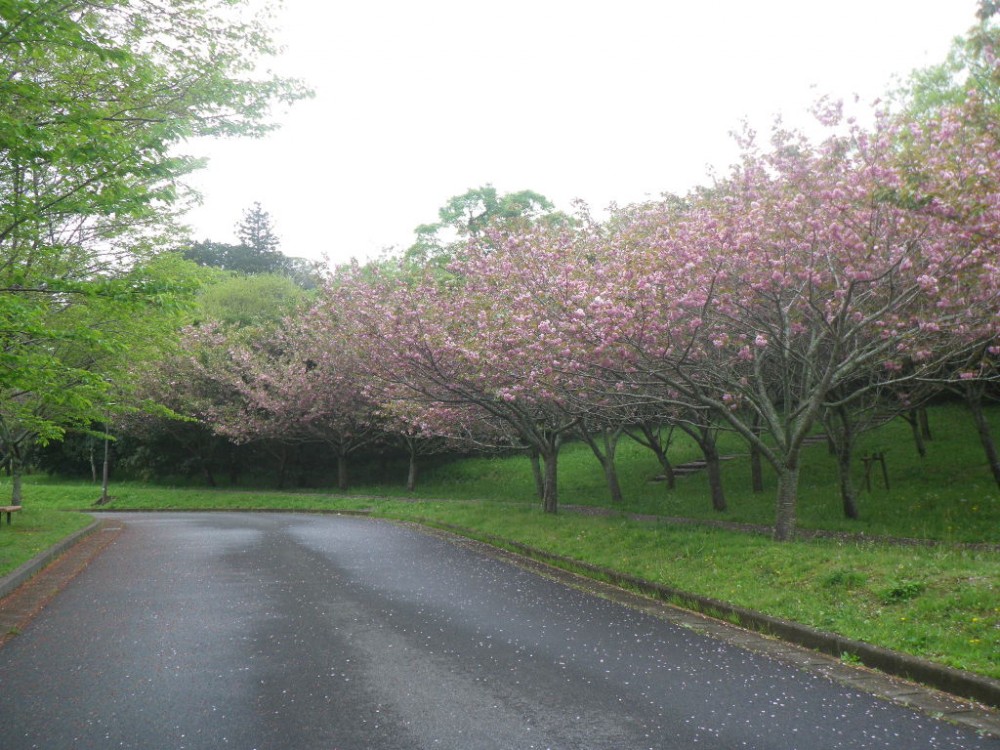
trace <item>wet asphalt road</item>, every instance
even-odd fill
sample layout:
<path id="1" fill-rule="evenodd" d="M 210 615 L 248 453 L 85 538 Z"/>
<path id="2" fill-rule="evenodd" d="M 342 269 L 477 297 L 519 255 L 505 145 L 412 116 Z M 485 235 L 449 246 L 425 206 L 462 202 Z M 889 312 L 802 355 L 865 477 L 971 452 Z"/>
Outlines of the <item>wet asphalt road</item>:
<path id="1" fill-rule="evenodd" d="M 253 514 L 128 514 L 126 532 L 59 596 L 27 630 L 0 650 L 0 748 L 255 749 L 259 750 L 555 748 L 746 748 L 763 749 L 890 748 L 894 750 L 1000 748 L 999 742 L 859 693 L 827 680 L 564 586 L 454 543 L 385 522 L 357 518 Z"/>

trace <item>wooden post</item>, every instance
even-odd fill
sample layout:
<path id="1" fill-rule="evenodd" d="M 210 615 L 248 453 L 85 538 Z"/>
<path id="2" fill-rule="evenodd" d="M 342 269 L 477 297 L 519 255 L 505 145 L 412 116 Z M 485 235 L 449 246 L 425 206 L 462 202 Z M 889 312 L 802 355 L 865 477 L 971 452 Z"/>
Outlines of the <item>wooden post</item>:
<path id="1" fill-rule="evenodd" d="M 890 490 L 890 486 L 885 457 L 885 453 L 886 452 L 882 451 L 877 454 L 877 458 L 881 465 L 885 489 L 888 491 Z"/>

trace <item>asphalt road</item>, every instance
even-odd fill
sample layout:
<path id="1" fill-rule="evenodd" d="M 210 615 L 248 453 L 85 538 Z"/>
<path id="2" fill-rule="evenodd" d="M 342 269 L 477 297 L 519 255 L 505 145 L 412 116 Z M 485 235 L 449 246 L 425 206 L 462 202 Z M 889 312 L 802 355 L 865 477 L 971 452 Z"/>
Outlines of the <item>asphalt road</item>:
<path id="1" fill-rule="evenodd" d="M 128 514 L 126 531 L 19 636 L 0 649 L 0 749 L 129 748 L 148 750 L 188 748 L 258 750 L 559 748 L 764 749 L 889 748 L 895 750 L 1000 748 L 1000 741 L 927 717 L 651 616 L 561 585 L 461 544 L 371 519 L 283 514 Z"/>

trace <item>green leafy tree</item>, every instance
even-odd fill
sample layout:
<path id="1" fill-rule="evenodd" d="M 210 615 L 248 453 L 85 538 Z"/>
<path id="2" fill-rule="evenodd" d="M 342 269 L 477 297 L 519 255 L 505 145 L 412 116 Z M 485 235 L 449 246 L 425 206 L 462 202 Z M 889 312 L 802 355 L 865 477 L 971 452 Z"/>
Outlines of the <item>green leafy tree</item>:
<path id="1" fill-rule="evenodd" d="M 211 267 L 227 270 L 238 270 L 231 267 L 234 258 L 241 248 L 237 245 L 206 240 L 195 242 L 181 250 L 183 257 L 202 266 Z"/>
<path id="2" fill-rule="evenodd" d="M 230 269 L 252 274 L 263 273 L 290 275 L 292 267 L 291 260 L 279 251 L 280 241 L 275 232 L 273 222 L 269 213 L 264 210 L 259 202 L 255 202 L 251 207 L 244 210 L 242 220 L 236 224 L 236 232 L 241 244 L 230 251 Z"/>
<path id="3" fill-rule="evenodd" d="M 262 256 L 279 254 L 280 241 L 274 230 L 273 222 L 268 212 L 264 210 L 259 202 L 255 202 L 250 208 L 244 210 L 242 219 L 236 226 L 237 235 L 243 245 L 255 253 Z"/>
<path id="4" fill-rule="evenodd" d="M 540 221 L 553 224 L 570 222 L 569 216 L 555 210 L 554 206 L 544 195 L 530 190 L 501 194 L 490 183 L 451 198 L 438 210 L 438 222 L 421 225 L 415 229 L 416 241 L 405 253 L 405 260 L 415 263 L 449 259 L 470 240 L 480 239 L 490 227 L 502 227 L 510 229 L 523 229 L 533 222 Z"/>
<path id="5" fill-rule="evenodd" d="M 247 3 L 223 0 L 0 0 L 0 237 L 0 382 L 3 454 L 12 458 L 33 441 L 57 439 L 69 428 L 91 422 L 96 405 L 115 401 L 113 382 L 118 371 L 115 355 L 156 338 L 143 328 L 149 309 L 171 309 L 189 290 L 186 280 L 151 272 L 148 262 L 174 233 L 174 214 L 184 202 L 183 178 L 201 162 L 176 152 L 180 142 L 196 136 L 261 135 L 272 127 L 267 116 L 274 102 L 292 102 L 308 93 L 297 83 L 260 73 L 256 60 L 276 52 L 266 25 L 247 12 Z"/>
<path id="6" fill-rule="evenodd" d="M 262 254 L 247 244 L 229 244 L 206 240 L 192 244 L 182 252 L 184 257 L 204 266 L 217 268 L 244 275 L 267 274 L 283 274 L 290 275 L 293 268 L 293 260 L 277 252 Z"/>
<path id="7" fill-rule="evenodd" d="M 207 240 L 194 243 L 183 251 L 184 257 L 204 266 L 210 266 L 244 274 L 280 274 L 293 279 L 301 288 L 313 288 L 318 284 L 318 265 L 305 259 L 285 255 L 279 250 L 280 242 L 269 213 L 264 210 L 258 201 L 249 208 L 244 210 L 242 219 L 235 227 L 240 243 L 235 245 Z"/>
<path id="8" fill-rule="evenodd" d="M 488 184 L 478 189 L 472 189 L 461 195 L 452 197 L 439 211 L 440 222 L 436 225 L 441 228 L 451 227 L 462 237 L 479 237 L 492 222 L 499 221 L 510 221 L 533 218 L 552 210 L 553 206 L 543 195 L 527 190 L 499 195 L 492 185 Z"/>
<path id="9" fill-rule="evenodd" d="M 175 345 L 177 331 L 185 320 L 202 277 L 198 268 L 174 255 L 164 254 L 138 265 L 118 277 L 87 285 L 80 300 L 73 300 L 73 291 L 53 296 L 67 300 L 61 305 L 45 292 L 8 297 L 0 296 L 0 300 L 22 302 L 22 324 L 30 319 L 30 325 L 4 334 L 0 360 L 0 455 L 12 477 L 12 503 L 21 503 L 20 476 L 31 446 L 61 439 L 68 431 L 91 432 L 94 423 L 106 424 L 112 414 L 129 411 L 144 405 L 134 390 L 134 373 Z"/>
<path id="10" fill-rule="evenodd" d="M 206 287 L 200 296 L 201 309 L 206 318 L 223 324 L 228 328 L 262 330 L 276 327 L 284 317 L 291 314 L 306 301 L 307 293 L 289 277 L 275 274 L 262 274 L 251 276 L 232 276 Z"/>
<path id="11" fill-rule="evenodd" d="M 146 399 L 169 407 L 157 413 L 130 413 L 117 420 L 120 431 L 127 437 L 126 444 L 141 446 L 125 458 L 129 470 L 142 476 L 182 474 L 199 474 L 211 485 L 216 484 L 216 469 L 225 465 L 233 484 L 243 468 L 249 449 L 213 432 L 213 417 L 237 409 L 242 395 L 231 383 L 230 373 L 239 366 L 233 359 L 234 353 L 273 337 L 285 320 L 303 307 L 309 296 L 291 277 L 275 274 L 240 275 L 216 272 L 213 278 L 199 291 L 195 313 L 196 324 L 184 330 L 182 347 L 167 347 L 162 356 L 149 358 L 147 366 L 135 378 L 137 392 Z M 272 449 L 286 459 L 286 443 L 265 440 L 254 447 L 267 453 Z"/>
<path id="12" fill-rule="evenodd" d="M 960 106 L 973 93 L 980 98 L 984 125 L 993 130 L 1000 115 L 1000 13 L 1000 4 L 991 0 L 980 0 L 976 23 L 965 34 L 955 39 L 945 60 L 938 64 L 914 71 L 895 96 L 902 104 L 903 116 L 920 120 L 947 106 Z"/>

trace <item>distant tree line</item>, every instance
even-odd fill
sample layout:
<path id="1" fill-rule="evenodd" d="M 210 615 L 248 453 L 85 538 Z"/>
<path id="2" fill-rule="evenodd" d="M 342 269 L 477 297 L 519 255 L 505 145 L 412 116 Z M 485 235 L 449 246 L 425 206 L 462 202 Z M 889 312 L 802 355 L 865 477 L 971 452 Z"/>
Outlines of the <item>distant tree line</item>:
<path id="1" fill-rule="evenodd" d="M 180 251 L 183 257 L 201 266 L 211 267 L 246 275 L 271 274 L 286 276 L 305 288 L 315 287 L 318 279 L 318 263 L 301 258 L 287 256 L 281 252 L 279 240 L 269 213 L 263 209 L 259 202 L 255 202 L 251 207 L 245 210 L 242 219 L 236 226 L 239 244 L 229 244 L 206 239 L 191 244 Z"/>

